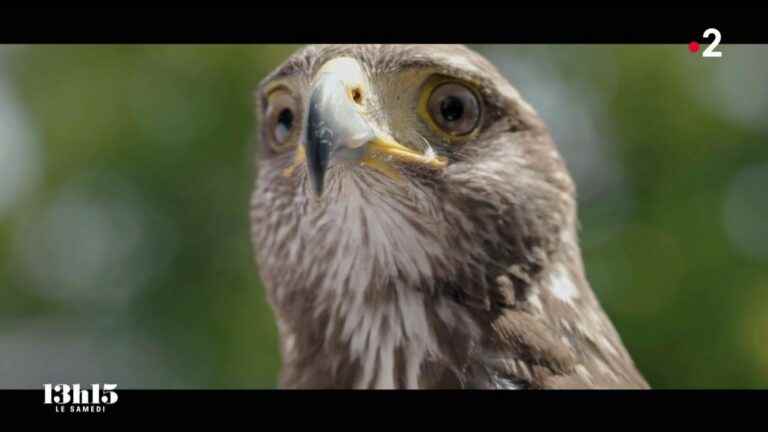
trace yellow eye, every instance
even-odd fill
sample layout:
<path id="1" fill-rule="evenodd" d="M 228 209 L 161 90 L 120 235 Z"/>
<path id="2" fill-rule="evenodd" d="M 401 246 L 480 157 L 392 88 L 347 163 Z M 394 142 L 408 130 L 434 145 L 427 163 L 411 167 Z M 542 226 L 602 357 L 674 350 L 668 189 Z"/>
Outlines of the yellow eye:
<path id="1" fill-rule="evenodd" d="M 439 84 L 433 88 L 426 102 L 426 110 L 433 124 L 443 132 L 456 137 L 467 135 L 474 131 L 479 126 L 481 115 L 481 106 L 475 91 L 462 83 L 449 81 Z"/>
<path id="2" fill-rule="evenodd" d="M 269 96 L 265 125 L 268 140 L 273 149 L 279 151 L 284 150 L 289 147 L 298 127 L 298 118 L 297 103 L 294 97 L 286 90 L 279 89 L 272 92 Z"/>

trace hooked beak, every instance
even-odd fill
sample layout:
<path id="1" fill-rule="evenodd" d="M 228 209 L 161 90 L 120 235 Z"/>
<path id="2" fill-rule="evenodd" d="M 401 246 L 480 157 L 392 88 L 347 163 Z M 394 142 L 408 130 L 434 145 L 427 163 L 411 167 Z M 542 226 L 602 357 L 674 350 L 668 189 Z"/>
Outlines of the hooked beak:
<path id="1" fill-rule="evenodd" d="M 368 166 L 390 176 L 397 176 L 397 171 L 390 166 L 393 161 L 415 164 L 436 169 L 443 168 L 446 164 L 445 158 L 420 153 L 397 142 L 388 135 L 377 130 L 366 117 L 360 98 L 364 89 L 362 72 L 354 59 L 340 58 L 331 61 L 322 68 L 311 91 L 305 123 L 302 143 L 309 175 L 313 189 L 317 195 L 322 196 L 326 173 L 331 165 L 337 163 L 355 163 Z"/>

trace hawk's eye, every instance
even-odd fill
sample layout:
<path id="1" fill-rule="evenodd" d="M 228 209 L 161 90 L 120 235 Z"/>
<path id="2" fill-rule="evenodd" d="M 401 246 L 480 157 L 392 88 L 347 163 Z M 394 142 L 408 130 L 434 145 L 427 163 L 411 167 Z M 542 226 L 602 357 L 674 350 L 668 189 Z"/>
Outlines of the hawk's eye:
<path id="1" fill-rule="evenodd" d="M 276 150 L 282 150 L 288 147 L 295 131 L 297 122 L 296 101 L 287 91 L 281 90 L 277 90 L 272 93 L 269 98 L 265 125 L 267 129 L 272 147 Z"/>
<path id="2" fill-rule="evenodd" d="M 277 122 L 275 129 L 275 138 L 277 142 L 284 142 L 291 130 L 293 126 L 293 111 L 288 108 L 283 108 L 278 115 Z"/>
<path id="3" fill-rule="evenodd" d="M 474 91 L 464 85 L 454 82 L 449 82 L 437 86 L 432 92 L 427 103 L 427 110 L 434 123 L 443 131 L 451 135 L 457 136 L 469 134 L 478 126 L 480 115 L 480 104 Z"/>

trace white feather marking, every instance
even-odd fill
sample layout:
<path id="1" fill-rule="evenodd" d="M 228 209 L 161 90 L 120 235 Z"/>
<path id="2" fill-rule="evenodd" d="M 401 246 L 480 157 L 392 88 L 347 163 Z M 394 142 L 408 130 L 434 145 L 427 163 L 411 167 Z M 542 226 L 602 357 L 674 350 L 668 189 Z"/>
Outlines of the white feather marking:
<path id="1" fill-rule="evenodd" d="M 539 298 L 538 293 L 533 292 L 528 296 L 527 301 L 533 306 L 537 313 L 543 313 L 543 306 Z"/>
<path id="2" fill-rule="evenodd" d="M 574 369 L 575 371 L 579 376 L 590 384 L 592 384 L 592 376 L 588 370 L 583 366 L 583 365 L 580 364 L 576 365 Z"/>
<path id="3" fill-rule="evenodd" d="M 619 356 L 619 354 L 612 344 L 610 342 L 605 336 L 601 334 L 598 339 L 598 342 L 606 351 L 615 356 Z"/>
<path id="4" fill-rule="evenodd" d="M 599 359 L 595 359 L 596 364 L 599 371 L 607 376 L 612 380 L 614 381 L 618 381 L 618 376 L 603 362 Z"/>
<path id="5" fill-rule="evenodd" d="M 566 346 L 570 349 L 572 350 L 573 348 L 571 343 L 569 339 L 565 336 L 561 336 L 561 338 L 560 339 L 562 344 Z"/>
<path id="6" fill-rule="evenodd" d="M 552 294 L 557 298 L 565 303 L 572 304 L 574 299 L 578 298 L 579 294 L 578 290 L 573 282 L 571 277 L 567 270 L 562 265 L 558 265 L 553 271 L 550 276 L 550 282 L 549 287 Z"/>

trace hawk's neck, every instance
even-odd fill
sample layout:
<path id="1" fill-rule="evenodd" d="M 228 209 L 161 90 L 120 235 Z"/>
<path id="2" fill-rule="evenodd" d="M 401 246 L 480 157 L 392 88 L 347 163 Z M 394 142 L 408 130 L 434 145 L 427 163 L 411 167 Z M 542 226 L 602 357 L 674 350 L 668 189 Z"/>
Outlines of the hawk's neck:
<path id="1" fill-rule="evenodd" d="M 313 303 L 313 326 L 292 327 L 285 322 L 282 327 L 285 366 L 282 385 L 293 387 L 398 388 L 471 387 L 479 388 L 646 387 L 645 383 L 638 373 L 612 325 L 602 310 L 585 279 L 577 247 L 572 243 L 524 287 L 512 285 L 522 283 L 517 268 L 498 277 L 498 290 L 511 290 L 510 301 L 485 307 L 466 303 L 452 295 L 427 290 L 395 280 L 385 287 L 349 292 L 344 296 Z M 523 296 L 515 295 L 516 290 L 522 290 Z"/>

